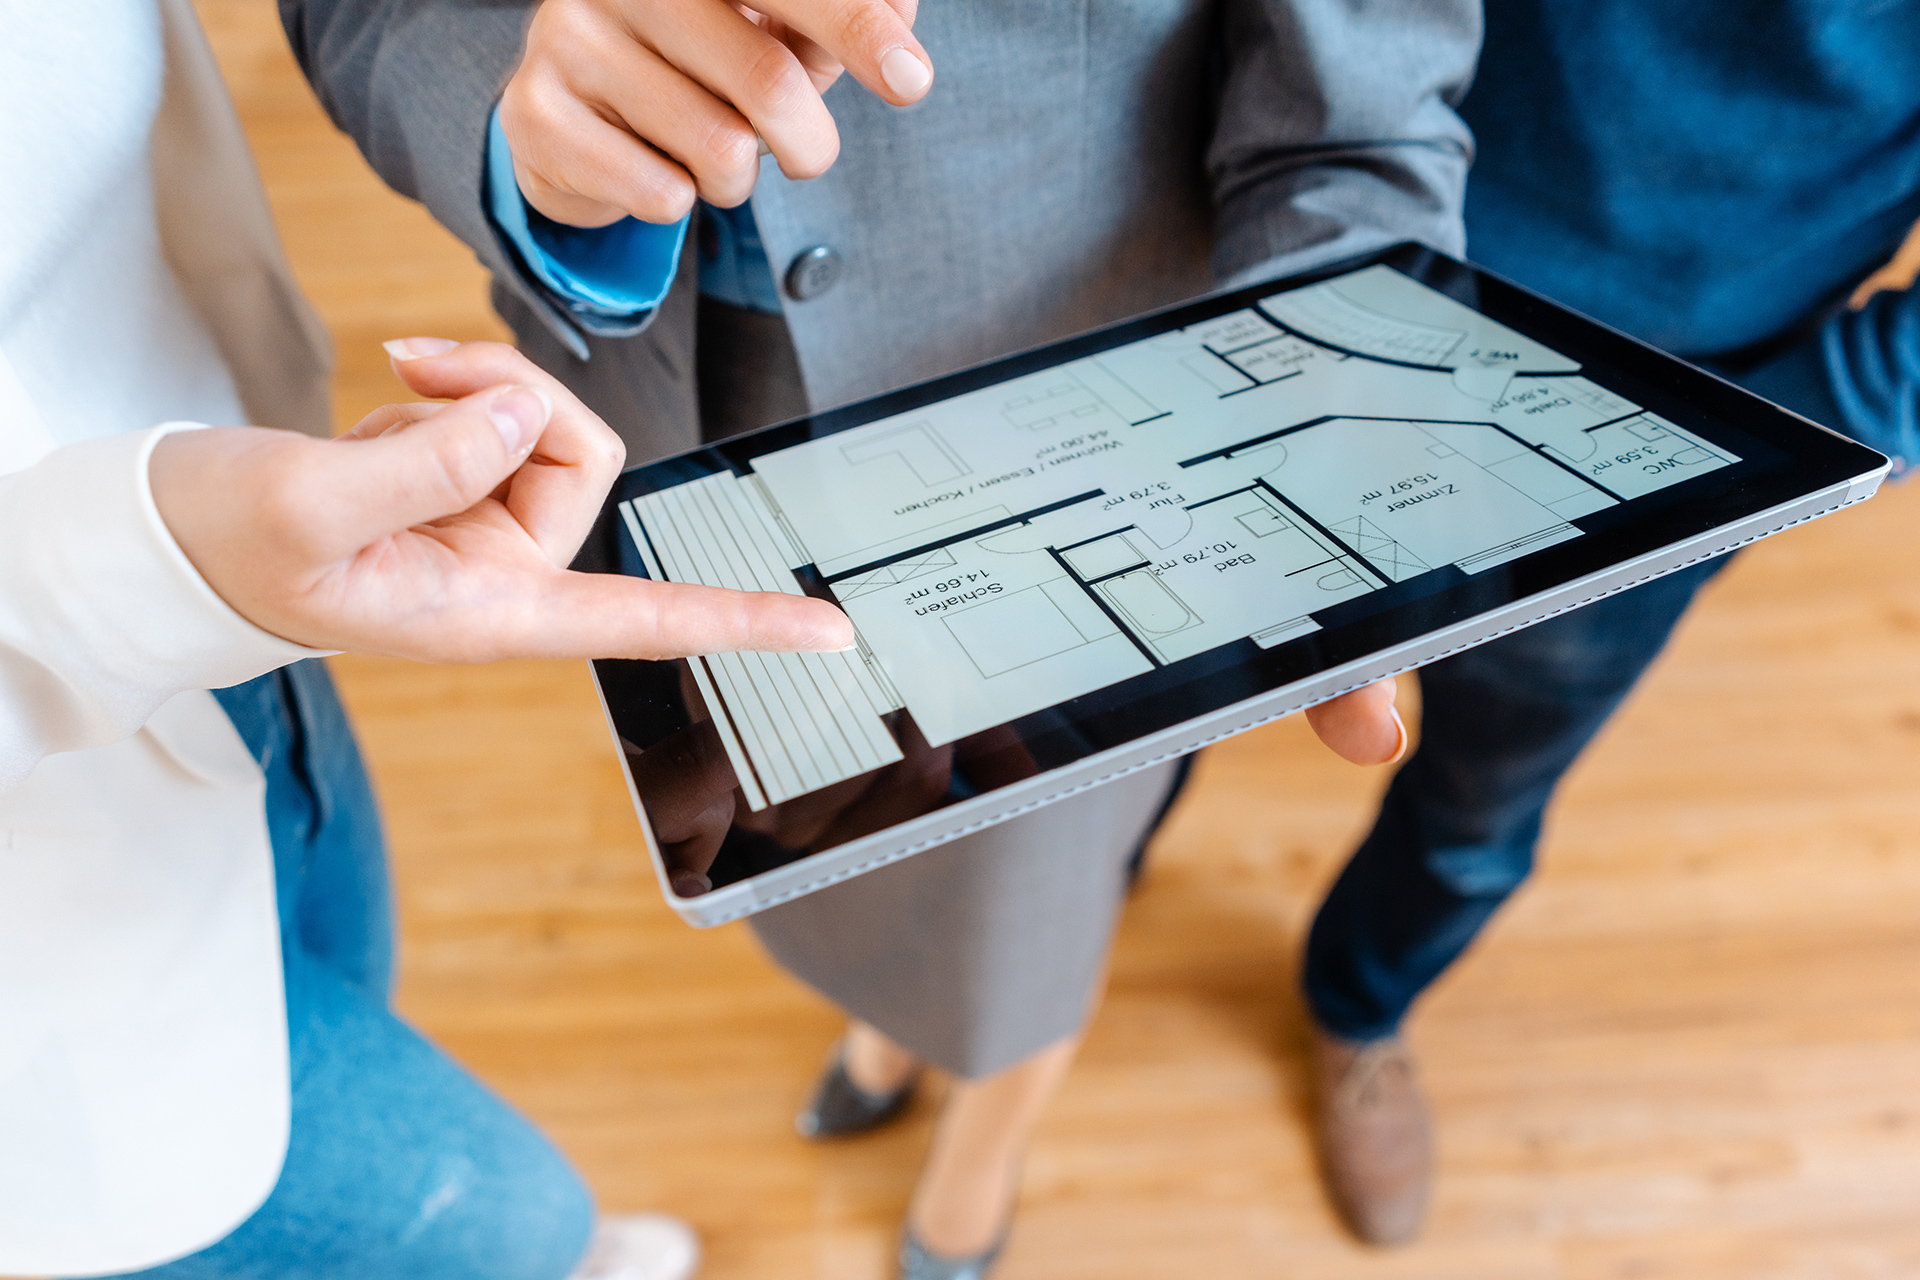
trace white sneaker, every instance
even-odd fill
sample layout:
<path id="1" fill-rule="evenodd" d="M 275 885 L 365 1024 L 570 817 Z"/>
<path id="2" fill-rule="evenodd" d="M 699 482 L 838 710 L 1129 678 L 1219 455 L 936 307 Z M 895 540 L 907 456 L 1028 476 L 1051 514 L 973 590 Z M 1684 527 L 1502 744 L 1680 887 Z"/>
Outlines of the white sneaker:
<path id="1" fill-rule="evenodd" d="M 701 1258 L 698 1237 L 686 1222 L 663 1214 L 603 1216 L 597 1224 L 587 1251 L 570 1280 L 688 1280 L 696 1273 Z"/>

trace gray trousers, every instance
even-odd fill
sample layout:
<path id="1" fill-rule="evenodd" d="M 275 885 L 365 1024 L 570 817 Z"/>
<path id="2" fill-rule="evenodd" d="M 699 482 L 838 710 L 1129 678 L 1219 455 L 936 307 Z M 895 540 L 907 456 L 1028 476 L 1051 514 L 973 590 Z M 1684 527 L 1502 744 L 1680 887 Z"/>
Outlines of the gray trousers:
<path id="1" fill-rule="evenodd" d="M 751 925 L 772 957 L 801 981 L 934 1066 L 969 1079 L 996 1073 L 1081 1030 L 1098 993 L 1132 858 L 1152 828 L 1174 784 L 1175 766 L 1149 769 L 759 914 Z M 807 412 L 806 391 L 784 319 L 693 298 L 695 290 L 676 286 L 655 325 L 635 339 L 596 339 L 593 360 L 578 362 L 529 317 L 515 326 L 529 355 L 559 376 L 624 436 L 632 464 Z M 495 297 L 514 323 L 512 299 Z"/>

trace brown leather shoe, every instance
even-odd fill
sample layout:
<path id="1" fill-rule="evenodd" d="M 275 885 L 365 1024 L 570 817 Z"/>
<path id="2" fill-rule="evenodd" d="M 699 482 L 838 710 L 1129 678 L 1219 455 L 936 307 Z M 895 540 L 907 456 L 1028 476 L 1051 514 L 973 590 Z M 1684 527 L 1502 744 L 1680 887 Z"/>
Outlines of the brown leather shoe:
<path id="1" fill-rule="evenodd" d="M 1432 1179 L 1432 1141 L 1429 1115 L 1410 1050 L 1399 1036 L 1363 1044 L 1341 1039 L 1315 1027 L 1313 1037 L 1315 1134 L 1327 1191 L 1343 1219 L 1357 1236 L 1373 1245 L 1396 1245 L 1412 1240 L 1420 1229 L 1430 1194 Z"/>

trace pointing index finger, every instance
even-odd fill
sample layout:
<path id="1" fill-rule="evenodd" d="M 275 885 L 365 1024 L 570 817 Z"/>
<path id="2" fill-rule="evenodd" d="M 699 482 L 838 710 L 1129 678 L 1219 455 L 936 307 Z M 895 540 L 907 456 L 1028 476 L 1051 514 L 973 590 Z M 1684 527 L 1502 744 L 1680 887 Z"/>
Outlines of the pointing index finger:
<path id="1" fill-rule="evenodd" d="M 769 592 L 743 592 L 692 584 L 637 579 L 618 574 L 596 574 L 562 571 L 556 576 L 533 625 L 542 634 L 524 647 L 556 657 L 607 657 L 656 659 L 741 650 L 821 652 L 845 650 L 855 643 L 854 627 L 846 615 L 829 603 L 809 597 Z"/>

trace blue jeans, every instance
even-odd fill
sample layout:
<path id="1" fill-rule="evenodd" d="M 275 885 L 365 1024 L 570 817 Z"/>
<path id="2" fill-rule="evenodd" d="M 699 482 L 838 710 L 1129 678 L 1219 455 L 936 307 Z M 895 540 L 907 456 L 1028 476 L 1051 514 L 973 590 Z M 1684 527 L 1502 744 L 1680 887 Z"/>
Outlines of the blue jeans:
<path id="1" fill-rule="evenodd" d="M 1421 670 L 1422 728 L 1420 747 L 1393 779 L 1373 828 L 1329 891 L 1308 935 L 1302 979 L 1307 1005 L 1322 1028 L 1364 1042 L 1392 1035 L 1418 995 L 1463 952 L 1492 915 L 1530 874 L 1545 808 L 1562 776 L 1656 658 L 1700 586 L 1731 559 L 1723 556 L 1431 665 Z M 1841 422 L 1817 361 L 1800 352 L 1733 379 L 1821 423 Z M 1892 454 L 1911 441 L 1891 440 L 1864 442 Z"/>
<path id="2" fill-rule="evenodd" d="M 591 1196 L 564 1157 L 523 1118 L 400 1020 L 387 1008 L 393 965 L 392 910 L 379 815 L 348 724 L 323 665 L 311 660 L 215 694 L 267 774 L 266 800 L 277 878 L 292 1068 L 292 1138 L 281 1177 L 265 1203 L 229 1236 L 198 1253 L 139 1275 L 169 1280 L 561 1280 L 583 1254 L 595 1216 Z"/>

